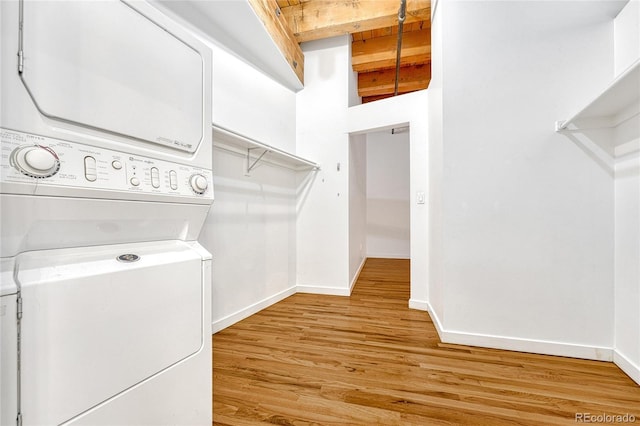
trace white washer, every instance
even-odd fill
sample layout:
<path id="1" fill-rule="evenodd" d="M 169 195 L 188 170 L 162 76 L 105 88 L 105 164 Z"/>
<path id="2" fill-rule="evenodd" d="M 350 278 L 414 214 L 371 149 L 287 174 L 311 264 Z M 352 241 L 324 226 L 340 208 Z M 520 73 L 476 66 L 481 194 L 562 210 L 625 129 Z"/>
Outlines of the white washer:
<path id="1" fill-rule="evenodd" d="M 211 51 L 187 31 L 144 1 L 46 2 L 25 0 L 0 2 L 0 73 L 1 77 L 0 138 L 0 417 L 1 425 L 206 425 L 212 421 L 210 300 L 211 256 L 196 241 L 213 200 L 211 128 Z"/>

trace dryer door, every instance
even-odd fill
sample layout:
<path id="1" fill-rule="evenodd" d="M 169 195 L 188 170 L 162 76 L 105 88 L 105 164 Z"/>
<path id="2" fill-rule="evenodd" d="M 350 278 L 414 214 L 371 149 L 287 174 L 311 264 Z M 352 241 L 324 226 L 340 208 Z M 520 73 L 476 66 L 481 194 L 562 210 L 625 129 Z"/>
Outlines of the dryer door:
<path id="1" fill-rule="evenodd" d="M 185 31 L 175 27 L 170 31 L 162 27 L 146 15 L 158 14 L 157 10 L 140 2 L 129 3 L 113 1 L 70 1 L 64 2 L 24 1 L 24 65 L 22 79 L 40 113 L 51 119 L 166 146 L 191 153 L 195 151 L 203 138 L 204 102 L 205 87 L 204 76 L 204 60 L 197 49 L 184 41 L 189 38 L 191 44 L 196 44 Z M 145 16 L 137 10 L 144 6 L 147 11 Z"/>
<path id="2" fill-rule="evenodd" d="M 22 411 L 24 425 L 56 425 L 70 420 L 105 402 L 140 383 L 149 380 L 179 362 L 200 351 L 203 346 L 203 285 L 201 256 L 181 242 L 157 242 L 153 243 L 42 251 L 22 254 L 17 259 L 19 280 L 22 286 L 23 309 L 22 328 Z M 115 259 L 122 254 L 132 254 L 140 257 L 126 256 L 124 262 Z"/>

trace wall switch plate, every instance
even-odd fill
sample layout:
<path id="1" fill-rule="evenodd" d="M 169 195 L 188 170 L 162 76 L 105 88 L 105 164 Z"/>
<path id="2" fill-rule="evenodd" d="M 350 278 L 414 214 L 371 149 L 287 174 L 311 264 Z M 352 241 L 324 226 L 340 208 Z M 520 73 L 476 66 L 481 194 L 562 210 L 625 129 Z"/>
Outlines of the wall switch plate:
<path id="1" fill-rule="evenodd" d="M 418 191 L 416 195 L 417 204 L 425 204 L 425 193 L 422 191 Z"/>

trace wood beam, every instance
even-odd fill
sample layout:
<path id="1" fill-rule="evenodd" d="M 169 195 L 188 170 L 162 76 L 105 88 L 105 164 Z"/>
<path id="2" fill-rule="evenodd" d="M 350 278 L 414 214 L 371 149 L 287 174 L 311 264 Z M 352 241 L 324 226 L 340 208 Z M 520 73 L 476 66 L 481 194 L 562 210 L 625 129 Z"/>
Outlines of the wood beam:
<path id="1" fill-rule="evenodd" d="M 387 69 L 383 70 L 358 74 L 358 96 L 365 97 L 383 95 L 394 92 L 395 80 L 395 69 Z M 431 76 L 431 68 L 429 64 L 400 67 L 399 92 L 403 93 L 418 90 L 427 89 Z"/>
<path id="2" fill-rule="evenodd" d="M 389 94 L 370 96 L 362 97 L 362 102 L 363 104 L 389 98 L 394 97 L 394 93 L 387 93 Z M 398 96 L 404 94 L 409 92 L 401 92 L 399 91 Z"/>
<path id="3" fill-rule="evenodd" d="M 276 0 L 249 0 L 249 3 L 258 17 L 263 23 L 267 31 L 298 78 L 301 83 L 304 84 L 304 55 L 293 33 L 280 9 Z"/>
<path id="4" fill-rule="evenodd" d="M 339 35 L 398 25 L 397 17 L 400 4 L 400 0 L 309 0 L 293 6 L 281 9 L 298 42 L 302 42 L 326 38 Z M 407 0 L 406 18 L 405 24 L 420 21 L 430 21 L 430 0 Z"/>
<path id="5" fill-rule="evenodd" d="M 365 72 L 383 68 L 395 67 L 397 42 L 397 34 L 388 36 L 379 37 L 358 41 L 352 42 L 352 62 L 353 70 L 357 72 Z M 431 62 L 431 40 L 430 29 L 424 29 L 422 30 L 403 33 L 403 37 L 401 53 L 401 66 Z"/>

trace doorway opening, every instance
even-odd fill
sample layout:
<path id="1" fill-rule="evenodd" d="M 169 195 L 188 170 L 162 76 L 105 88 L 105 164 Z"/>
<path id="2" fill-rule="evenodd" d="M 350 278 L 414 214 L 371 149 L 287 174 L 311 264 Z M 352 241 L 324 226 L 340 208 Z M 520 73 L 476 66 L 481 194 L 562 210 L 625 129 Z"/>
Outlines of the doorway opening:
<path id="1" fill-rule="evenodd" d="M 350 162 L 349 185 L 350 189 L 349 210 L 350 272 L 352 289 L 366 258 L 403 259 L 410 259 L 411 218 L 410 187 L 410 129 L 407 123 L 399 125 L 382 129 L 372 129 L 356 134 L 350 135 Z"/>

